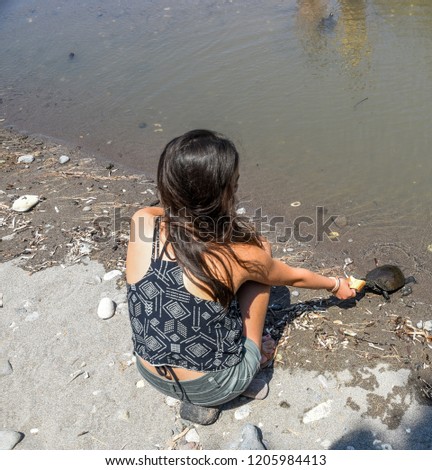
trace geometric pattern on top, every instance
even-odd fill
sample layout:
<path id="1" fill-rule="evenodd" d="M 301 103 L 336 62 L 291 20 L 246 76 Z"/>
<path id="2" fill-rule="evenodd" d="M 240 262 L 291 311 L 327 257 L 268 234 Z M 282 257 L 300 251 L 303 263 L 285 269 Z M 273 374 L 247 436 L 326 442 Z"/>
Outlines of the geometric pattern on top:
<path id="1" fill-rule="evenodd" d="M 176 262 L 160 259 L 156 255 L 159 251 L 159 224 L 156 223 L 153 241 L 151 265 L 142 279 L 134 284 L 127 284 L 128 304 L 134 350 L 141 357 L 156 366 L 168 365 L 182 367 L 190 370 L 205 371 L 215 371 L 229 368 L 240 362 L 242 347 L 242 320 L 236 299 L 227 310 L 218 302 L 201 299 L 188 292 L 184 286 L 182 269 Z"/>

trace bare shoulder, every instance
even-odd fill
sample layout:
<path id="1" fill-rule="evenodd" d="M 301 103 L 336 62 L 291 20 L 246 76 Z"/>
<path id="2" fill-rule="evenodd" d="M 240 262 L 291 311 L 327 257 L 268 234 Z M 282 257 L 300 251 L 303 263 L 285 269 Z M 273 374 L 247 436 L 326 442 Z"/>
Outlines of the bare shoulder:
<path id="1" fill-rule="evenodd" d="M 151 241 L 153 234 L 155 222 L 155 218 L 164 214 L 163 208 L 157 207 L 145 207 L 140 209 L 132 215 L 131 226 L 131 231 L 130 242 L 134 242 L 138 243 Z"/>
<path id="2" fill-rule="evenodd" d="M 135 212 L 131 219 L 135 221 L 140 219 L 141 218 L 152 218 L 163 215 L 165 213 L 164 212 L 163 208 L 159 207 L 144 207 Z"/>

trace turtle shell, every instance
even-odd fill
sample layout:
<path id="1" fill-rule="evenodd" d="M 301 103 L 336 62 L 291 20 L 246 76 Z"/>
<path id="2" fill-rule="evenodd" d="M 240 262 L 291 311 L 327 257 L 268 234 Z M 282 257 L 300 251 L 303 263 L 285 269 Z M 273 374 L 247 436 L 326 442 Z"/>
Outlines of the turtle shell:
<path id="1" fill-rule="evenodd" d="M 376 268 L 372 270 L 366 274 L 366 282 L 368 287 L 372 289 L 377 288 L 384 291 L 389 292 L 393 292 L 401 288 L 405 285 L 405 277 L 400 268 L 394 265 L 384 265 Z"/>

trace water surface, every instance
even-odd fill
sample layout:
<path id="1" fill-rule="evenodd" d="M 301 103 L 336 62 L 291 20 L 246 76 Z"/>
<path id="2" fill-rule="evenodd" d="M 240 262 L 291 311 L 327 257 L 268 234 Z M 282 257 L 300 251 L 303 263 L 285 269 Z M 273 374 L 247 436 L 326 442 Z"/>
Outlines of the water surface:
<path id="1" fill-rule="evenodd" d="M 192 128 L 211 128 L 225 133 L 235 141 L 242 155 L 241 198 L 248 208 L 263 206 L 265 212 L 282 215 L 292 220 L 299 215 L 314 215 L 316 205 L 325 205 L 330 214 L 346 214 L 349 224 L 340 241 L 395 243 L 431 263 L 427 248 L 432 242 L 431 212 L 432 202 L 431 176 L 432 68 L 432 3 L 426 0 L 296 0 L 288 1 L 134 0 L 76 1 L 56 0 L 0 0 L 0 119 L 20 130 L 48 135 L 78 145 L 108 160 L 154 175 L 157 158 L 166 141 Z M 299 201 L 303 204 L 294 210 L 289 203 Z"/>

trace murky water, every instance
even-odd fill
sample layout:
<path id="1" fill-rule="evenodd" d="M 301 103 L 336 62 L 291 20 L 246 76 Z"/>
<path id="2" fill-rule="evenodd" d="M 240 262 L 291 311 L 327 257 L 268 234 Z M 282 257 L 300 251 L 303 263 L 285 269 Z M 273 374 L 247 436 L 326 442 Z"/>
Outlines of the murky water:
<path id="1" fill-rule="evenodd" d="M 331 213 L 346 214 L 351 228 L 346 238 L 397 243 L 427 258 L 427 246 L 432 243 L 431 135 L 432 111 L 432 3 L 428 0 L 266 0 L 215 1 L 211 0 L 106 0 L 102 1 L 30 0 L 0 0 L 0 117 L 18 129 L 59 138 L 122 164 L 154 174 L 159 151 L 170 138 L 195 127 L 216 129 L 233 138 L 242 153 L 241 196 L 250 207 L 262 205 L 267 212 L 291 217 L 313 214 L 316 205 L 325 205 Z M 294 210 L 288 203 L 299 200 L 303 204 Z"/>

